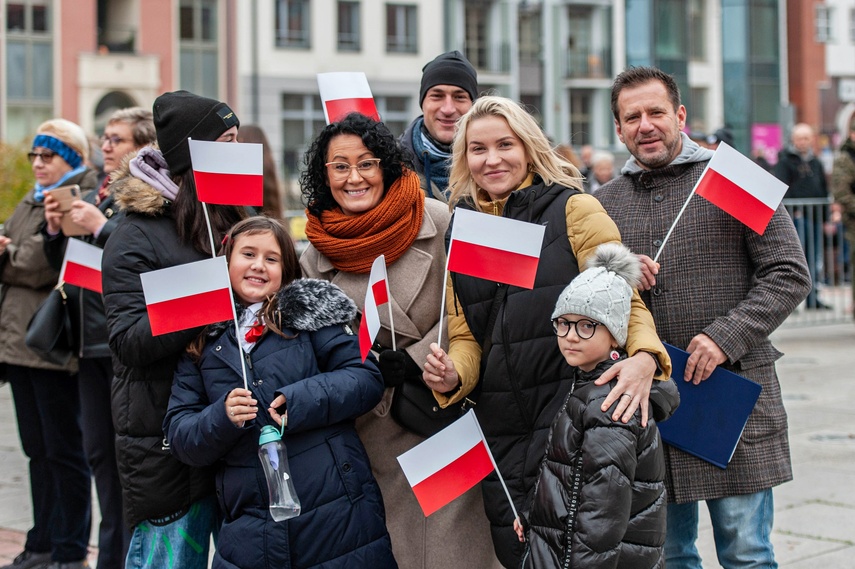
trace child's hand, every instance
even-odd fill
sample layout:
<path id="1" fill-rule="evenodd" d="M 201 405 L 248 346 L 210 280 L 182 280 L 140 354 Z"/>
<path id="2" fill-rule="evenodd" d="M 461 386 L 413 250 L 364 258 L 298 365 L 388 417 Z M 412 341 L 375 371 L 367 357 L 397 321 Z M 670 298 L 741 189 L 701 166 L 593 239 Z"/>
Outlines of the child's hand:
<path id="1" fill-rule="evenodd" d="M 453 362 L 437 343 L 431 343 L 430 348 L 432 353 L 428 354 L 426 362 L 424 366 L 423 379 L 429 388 L 440 393 L 447 393 L 456 389 L 460 383 L 460 379 Z"/>
<path id="2" fill-rule="evenodd" d="M 287 425 L 287 409 L 280 415 L 278 410 L 287 404 L 285 396 L 280 394 L 272 401 L 268 409 L 268 413 L 273 420 L 279 425 L 281 426 L 284 420 L 286 427 Z"/>
<path id="3" fill-rule="evenodd" d="M 257 401 L 253 399 L 251 391 L 241 388 L 234 388 L 228 395 L 225 401 L 225 410 L 230 421 L 237 427 L 242 427 L 246 421 L 255 419 L 257 414 Z"/>
<path id="4" fill-rule="evenodd" d="M 525 542 L 524 531 L 521 523 L 519 518 L 514 519 L 514 530 L 516 533 L 520 542 Z"/>

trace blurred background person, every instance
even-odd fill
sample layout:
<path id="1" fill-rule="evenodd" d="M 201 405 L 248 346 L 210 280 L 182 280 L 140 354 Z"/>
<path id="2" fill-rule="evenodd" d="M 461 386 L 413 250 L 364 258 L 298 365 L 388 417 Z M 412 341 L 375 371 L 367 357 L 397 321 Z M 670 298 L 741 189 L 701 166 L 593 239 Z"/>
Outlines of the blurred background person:
<path id="1" fill-rule="evenodd" d="M 397 461 L 397 457 L 425 440 L 393 420 L 391 409 L 396 387 L 404 382 L 421 382 L 422 367 L 432 342 L 437 341 L 445 262 L 445 235 L 450 216 L 446 203 L 424 197 L 417 174 L 410 168 L 409 157 L 384 124 L 354 113 L 322 130 L 305 155 L 306 167 L 301 178 L 301 189 L 307 205 L 309 247 L 299 260 L 305 277 L 325 279 L 339 286 L 358 306 L 363 308 L 371 265 L 378 255 L 385 254 L 397 345 L 394 351 L 386 308 L 380 310 L 381 327 L 374 345 L 387 388 L 380 403 L 370 412 L 357 419 L 357 429 L 370 458 L 372 469 L 382 491 L 395 559 L 402 569 L 446 569 L 450 567 L 499 568 L 491 546 L 479 485 L 426 519 Z"/>
<path id="2" fill-rule="evenodd" d="M 259 213 L 277 219 L 281 220 L 283 215 L 283 209 L 281 193 L 281 185 L 278 177 L 276 164 L 266 135 L 260 126 L 254 125 L 244 125 L 239 129 L 238 142 L 243 143 L 257 143 L 262 145 L 263 149 L 263 205 Z"/>
<path id="3" fill-rule="evenodd" d="M 849 271 L 855 271 L 855 117 L 850 120 L 849 132 L 841 147 L 840 152 L 834 163 L 832 174 L 831 185 L 835 201 L 840 207 L 841 220 L 844 228 L 844 235 L 848 241 L 849 265 Z M 853 285 L 853 310 L 855 310 L 855 285 Z M 846 243 L 841 243 L 841 247 L 845 247 Z"/>
<path id="4" fill-rule="evenodd" d="M 84 451 L 81 430 L 76 358 L 61 366 L 49 363 L 27 348 L 24 342 L 28 323 L 39 305 L 57 283 L 58 271 L 51 266 L 45 254 L 41 229 L 45 222 L 44 200 L 46 191 L 65 185 L 76 184 L 84 191 L 93 189 L 97 183 L 97 174 L 85 166 L 89 145 L 83 128 L 65 119 L 52 119 L 39 126 L 29 156 L 36 182 L 33 189 L 24 196 L 4 226 L 5 235 L 0 237 L 0 364 L 5 364 L 5 378 L 11 385 L 22 448 L 29 461 L 30 486 L 33 510 L 33 527 L 28 531 L 23 552 L 1 569 L 46 567 L 50 564 L 57 569 L 80 569 L 88 567 L 87 557 L 90 528 L 91 481 Z"/>
<path id="5" fill-rule="evenodd" d="M 83 438 L 87 458 L 95 483 L 101 517 L 98 536 L 98 569 L 119 569 L 124 566 L 130 534 L 122 518 L 122 497 L 115 451 L 115 434 L 111 411 L 111 388 L 113 373 L 103 301 L 100 293 L 65 285 L 67 289 L 76 289 L 77 310 L 72 313 L 75 318 L 74 329 L 78 331 L 79 359 L 79 385 Z M 77 238 L 102 249 L 124 214 L 116 205 L 110 191 L 109 178 L 126 156 L 155 141 L 155 132 L 151 111 L 140 107 L 117 110 L 110 118 L 100 142 L 107 177 L 99 189 L 72 203 L 72 209 L 68 214 L 75 223 L 85 228 L 89 234 Z M 44 249 L 51 266 L 58 271 L 61 267 L 68 239 L 60 230 L 62 215 L 58 210 L 59 203 L 49 195 L 45 199 Z"/>
<path id="6" fill-rule="evenodd" d="M 596 151 L 592 158 L 592 174 L 590 178 L 587 182 L 588 185 L 586 189 L 590 193 L 596 192 L 601 186 L 615 177 L 614 166 L 614 155 L 607 151 Z"/>
<path id="7" fill-rule="evenodd" d="M 778 178 L 789 186 L 784 198 L 791 200 L 828 200 L 829 194 L 827 179 L 822 164 L 814 153 L 815 137 L 813 128 L 805 123 L 798 123 L 792 128 L 790 144 L 781 150 L 772 172 Z M 793 221 L 807 259 L 813 285 L 806 301 L 807 309 L 828 310 L 832 307 L 820 301 L 817 285 L 821 277 L 823 262 L 822 254 L 823 240 L 822 228 L 828 216 L 828 206 L 823 202 L 795 204 L 792 209 Z"/>

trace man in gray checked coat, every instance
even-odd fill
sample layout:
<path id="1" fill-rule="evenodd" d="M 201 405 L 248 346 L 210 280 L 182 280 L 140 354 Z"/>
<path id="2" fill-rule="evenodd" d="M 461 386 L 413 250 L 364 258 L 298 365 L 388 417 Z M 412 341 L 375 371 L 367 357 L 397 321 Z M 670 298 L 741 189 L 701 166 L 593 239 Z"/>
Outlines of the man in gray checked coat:
<path id="1" fill-rule="evenodd" d="M 719 365 L 761 384 L 762 392 L 726 470 L 666 445 L 668 507 L 665 551 L 667 568 L 701 568 L 701 560 L 697 551 L 698 501 L 706 501 L 712 521 L 719 563 L 724 567 L 777 567 L 770 539 L 773 514 L 772 487 L 792 479 L 786 417 L 774 363 L 781 356 L 768 338 L 810 291 L 810 277 L 793 223 L 783 207 L 778 208 L 763 235 L 759 235 L 702 197 L 694 196 L 663 250 L 657 265 L 652 262 L 667 232 L 713 154 L 682 134 L 686 115 L 674 78 L 654 68 L 641 67 L 626 70 L 615 79 L 612 91 L 612 107 L 617 133 L 632 155 L 618 177 L 600 188 L 596 195 L 620 229 L 623 242 L 642 257 L 645 266 L 644 299 L 652 313 L 661 339 L 691 353 L 684 377 L 675 380 L 701 383 Z"/>

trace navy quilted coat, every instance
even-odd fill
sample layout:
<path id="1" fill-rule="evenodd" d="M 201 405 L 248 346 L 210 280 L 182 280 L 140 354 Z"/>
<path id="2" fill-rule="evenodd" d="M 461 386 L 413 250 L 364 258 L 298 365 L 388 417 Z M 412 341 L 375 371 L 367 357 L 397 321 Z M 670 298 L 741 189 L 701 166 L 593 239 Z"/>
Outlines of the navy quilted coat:
<path id="1" fill-rule="evenodd" d="M 278 293 L 285 337 L 267 332 L 247 357 L 248 385 L 258 403 L 258 418 L 238 429 L 227 418 L 224 401 L 230 390 L 243 385 L 238 348 L 232 327 L 221 326 L 210 332 L 199 362 L 186 357 L 179 363 L 164 425 L 173 452 L 182 461 L 195 466 L 216 465 L 217 496 L 223 517 L 213 568 L 396 568 L 392 554 L 380 491 L 372 475 L 367 456 L 354 428 L 354 418 L 371 410 L 380 400 L 385 386 L 373 362 L 362 363 L 357 340 L 347 325 L 356 308 L 334 284 L 303 278 L 288 285 Z M 282 440 L 287 448 L 292 476 L 302 508 L 300 516 L 283 522 L 274 522 L 269 514 L 267 486 L 257 453 L 260 428 L 273 422 L 265 409 L 278 394 L 286 395 L 289 421 Z"/>

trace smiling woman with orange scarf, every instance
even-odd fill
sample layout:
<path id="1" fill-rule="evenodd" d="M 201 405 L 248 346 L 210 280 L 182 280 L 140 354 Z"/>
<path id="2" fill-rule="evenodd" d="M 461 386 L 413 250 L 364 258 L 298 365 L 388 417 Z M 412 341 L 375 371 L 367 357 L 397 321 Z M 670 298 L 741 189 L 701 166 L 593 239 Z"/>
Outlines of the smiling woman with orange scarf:
<path id="1" fill-rule="evenodd" d="M 400 568 L 439 569 L 461 566 L 484 568 L 500 567 L 493 553 L 479 485 L 428 518 L 424 516 L 395 458 L 425 439 L 401 426 L 390 414 L 396 384 L 413 381 L 421 382 L 422 364 L 438 336 L 445 261 L 444 238 L 450 215 L 446 206 L 435 200 L 426 200 L 408 158 L 386 126 L 359 114 L 353 114 L 326 127 L 312 144 L 305 157 L 306 168 L 301 177 L 301 188 L 307 207 L 308 224 L 305 230 L 310 242 L 300 261 L 304 276 L 335 282 L 359 307 L 363 306 L 371 266 L 376 256 L 385 255 L 397 350 L 392 350 L 392 338 L 386 306 L 380 310 L 381 327 L 373 347 L 388 387 L 376 409 L 357 420 L 357 429 L 371 460 L 373 474 L 381 486 L 395 558 Z"/>

